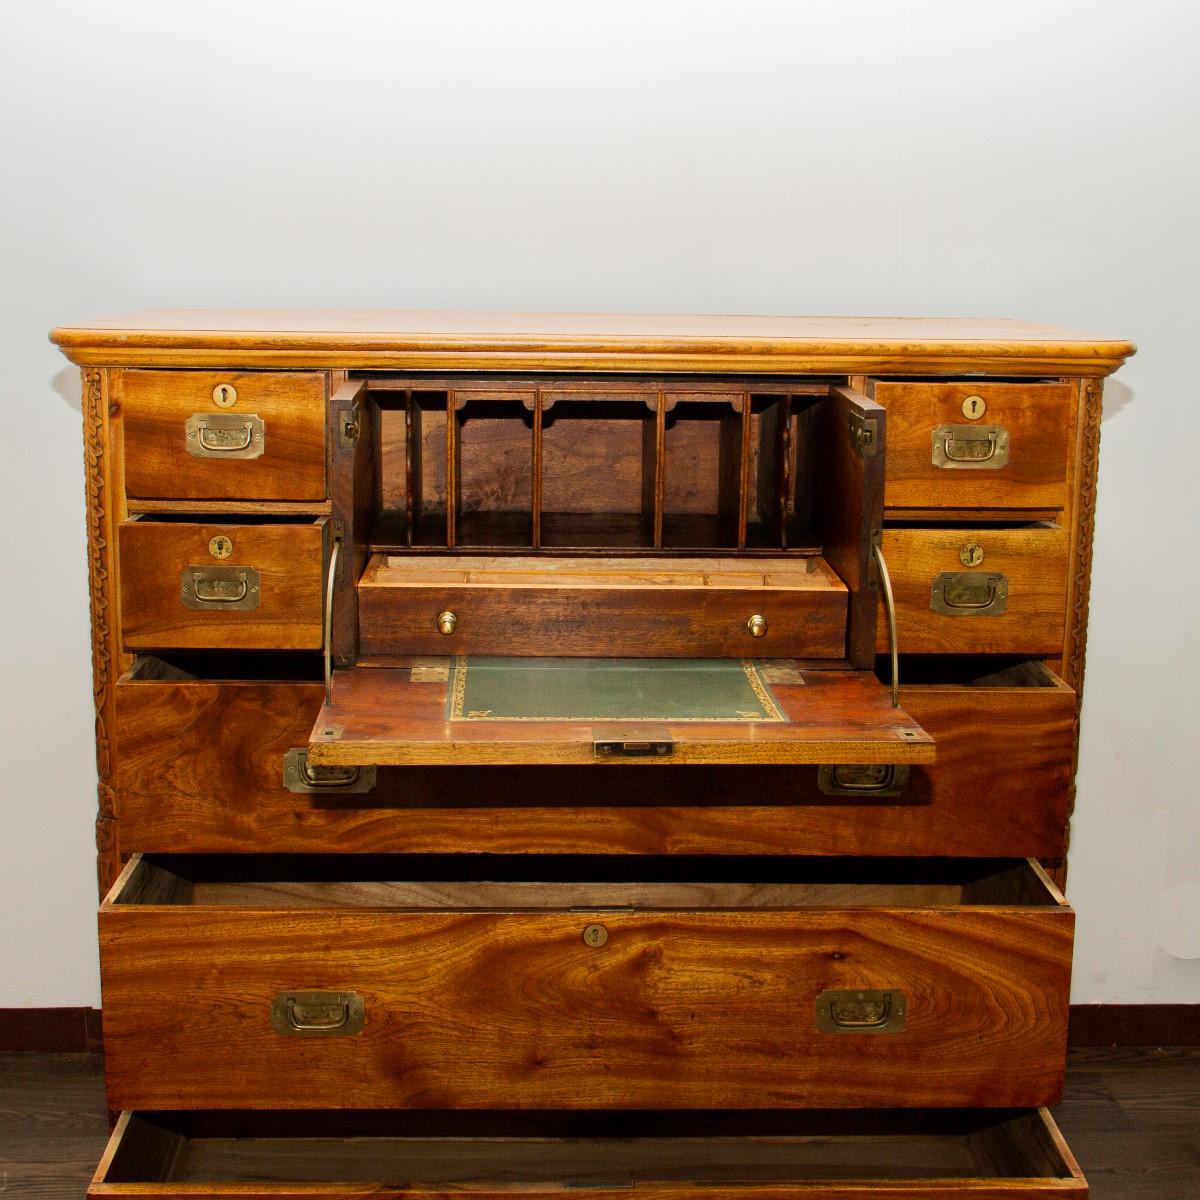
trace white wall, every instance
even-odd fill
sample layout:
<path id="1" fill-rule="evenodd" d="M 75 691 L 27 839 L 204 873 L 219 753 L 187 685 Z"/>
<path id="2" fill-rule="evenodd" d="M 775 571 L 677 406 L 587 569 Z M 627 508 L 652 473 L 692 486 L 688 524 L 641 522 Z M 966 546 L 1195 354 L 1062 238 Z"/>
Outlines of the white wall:
<path id="1" fill-rule="evenodd" d="M 44 339 L 51 325 L 146 306 L 430 306 L 928 315 L 1011 315 L 1135 338 L 1142 351 L 1110 386 L 1104 433 L 1085 725 L 1069 893 L 1079 911 L 1076 1001 L 1200 1001 L 1200 810 L 1196 801 L 1198 411 L 1187 367 L 1196 345 L 1200 9 L 1191 3 L 1131 2 L 621 3 L 182 3 L 9 0 L 0 16 L 0 327 L 4 388 L 4 690 L 0 894 L 0 1006 L 96 1004 L 92 822 L 94 797 L 77 377 Z"/>

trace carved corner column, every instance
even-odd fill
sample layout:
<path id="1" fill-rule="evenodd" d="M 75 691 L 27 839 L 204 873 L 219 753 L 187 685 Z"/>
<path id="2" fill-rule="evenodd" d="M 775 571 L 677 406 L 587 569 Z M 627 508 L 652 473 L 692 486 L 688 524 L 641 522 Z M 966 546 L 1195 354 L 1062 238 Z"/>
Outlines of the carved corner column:
<path id="1" fill-rule="evenodd" d="M 119 484 L 119 464 L 111 418 L 108 372 L 88 367 L 83 372 L 84 459 L 86 478 L 87 526 L 97 771 L 98 775 L 98 810 L 96 819 L 97 879 L 102 898 L 121 871 L 117 826 L 118 817 L 112 783 L 113 768 L 111 742 L 114 719 L 115 685 L 125 662 L 119 644 L 115 531 L 123 509 L 123 494 Z"/>
<path id="2" fill-rule="evenodd" d="M 1060 675 L 1076 691 L 1076 719 L 1072 753 L 1071 782 L 1067 813 L 1067 844 L 1069 848 L 1070 820 L 1075 808 L 1079 745 L 1079 715 L 1082 704 L 1098 477 L 1103 381 L 1089 378 L 1080 380 L 1076 423 L 1069 519 L 1070 543 L 1064 647 Z M 1060 889 L 1066 887 L 1067 861 L 1065 857 L 1052 873 Z"/>

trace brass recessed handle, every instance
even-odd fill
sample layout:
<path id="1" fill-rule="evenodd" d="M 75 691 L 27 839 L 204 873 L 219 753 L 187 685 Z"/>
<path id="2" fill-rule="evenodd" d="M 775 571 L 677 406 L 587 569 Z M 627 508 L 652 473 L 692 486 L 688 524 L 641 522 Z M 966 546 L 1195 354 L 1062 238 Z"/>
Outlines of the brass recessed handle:
<path id="1" fill-rule="evenodd" d="M 821 992 L 816 1001 L 816 1023 L 819 1030 L 826 1033 L 892 1034 L 903 1032 L 906 1027 L 907 1001 L 905 994 L 897 989 L 833 989 Z"/>
<path id="2" fill-rule="evenodd" d="M 752 637 L 756 638 L 760 638 L 766 635 L 768 631 L 768 623 L 765 617 L 760 614 L 754 614 L 748 620 L 746 624 L 747 630 Z"/>
<path id="3" fill-rule="evenodd" d="M 286 1036 L 333 1037 L 353 1036 L 361 1033 L 365 1022 L 365 1005 L 362 997 L 354 991 L 336 992 L 280 992 L 271 1001 L 270 1023 L 276 1033 Z"/>
<path id="4" fill-rule="evenodd" d="M 457 623 L 457 618 L 454 612 L 447 610 L 440 613 L 436 620 L 436 625 L 439 632 L 444 636 L 448 636 L 454 633 Z"/>

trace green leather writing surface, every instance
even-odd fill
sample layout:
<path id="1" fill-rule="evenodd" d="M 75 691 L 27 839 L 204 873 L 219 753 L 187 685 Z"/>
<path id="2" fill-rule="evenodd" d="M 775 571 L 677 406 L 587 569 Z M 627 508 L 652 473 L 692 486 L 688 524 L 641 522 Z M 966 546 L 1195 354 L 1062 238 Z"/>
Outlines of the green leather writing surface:
<path id="1" fill-rule="evenodd" d="M 451 674 L 447 715 L 450 720 L 611 721 L 784 721 L 756 662 L 723 659 L 535 658 L 464 657 L 455 659 Z"/>

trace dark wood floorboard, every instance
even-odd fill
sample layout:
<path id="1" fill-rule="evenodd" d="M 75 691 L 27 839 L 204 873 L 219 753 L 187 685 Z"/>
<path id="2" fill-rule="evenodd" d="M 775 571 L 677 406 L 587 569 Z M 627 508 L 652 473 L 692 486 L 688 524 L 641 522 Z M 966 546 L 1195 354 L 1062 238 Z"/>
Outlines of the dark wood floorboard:
<path id="1" fill-rule="evenodd" d="M 1200 1048 L 1088 1049 L 1071 1050 L 1064 1101 L 1055 1111 L 1056 1118 L 1090 1182 L 1093 1200 L 1200 1200 Z M 0 1199 L 77 1200 L 83 1193 L 108 1136 L 101 1059 L 95 1055 L 0 1054 Z"/>

